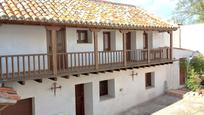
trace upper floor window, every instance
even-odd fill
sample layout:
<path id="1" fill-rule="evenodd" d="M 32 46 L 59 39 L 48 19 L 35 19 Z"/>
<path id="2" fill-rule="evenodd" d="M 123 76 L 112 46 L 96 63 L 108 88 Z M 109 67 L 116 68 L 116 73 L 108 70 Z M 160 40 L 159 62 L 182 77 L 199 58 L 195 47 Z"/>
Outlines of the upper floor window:
<path id="1" fill-rule="evenodd" d="M 110 39 L 111 33 L 109 32 L 103 32 L 103 39 L 104 47 L 104 51 L 110 51 L 111 49 L 111 37 Z"/>
<path id="2" fill-rule="evenodd" d="M 86 30 L 77 30 L 78 38 L 77 43 L 88 43 L 88 31 Z"/>
<path id="3" fill-rule="evenodd" d="M 148 72 L 150 73 L 145 73 L 145 84 L 146 88 L 149 88 L 154 87 L 154 72 Z"/>

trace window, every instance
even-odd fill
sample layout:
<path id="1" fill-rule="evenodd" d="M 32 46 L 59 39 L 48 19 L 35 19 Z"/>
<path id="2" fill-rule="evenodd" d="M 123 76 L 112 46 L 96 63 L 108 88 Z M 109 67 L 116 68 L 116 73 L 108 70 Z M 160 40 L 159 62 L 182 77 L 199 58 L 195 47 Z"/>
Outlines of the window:
<path id="1" fill-rule="evenodd" d="M 149 88 L 154 87 L 154 72 L 148 72 L 150 73 L 146 73 L 145 76 L 145 84 L 146 88 Z"/>
<path id="2" fill-rule="evenodd" d="M 148 35 L 145 31 L 143 34 L 143 49 L 147 49 L 148 47 Z"/>
<path id="3" fill-rule="evenodd" d="M 115 89 L 114 85 L 115 87 L 114 79 L 110 80 L 106 80 L 102 81 L 99 82 L 99 90 L 100 100 L 104 100 L 112 98 L 115 96 Z"/>
<path id="4" fill-rule="evenodd" d="M 103 39 L 104 47 L 104 51 L 110 51 L 111 49 L 111 47 L 110 34 L 111 36 L 110 32 L 103 32 Z"/>
<path id="5" fill-rule="evenodd" d="M 101 81 L 100 84 L 100 96 L 103 96 L 108 95 L 108 80 L 104 80 L 106 81 Z"/>
<path id="6" fill-rule="evenodd" d="M 86 30 L 77 30 L 78 36 L 77 44 L 78 43 L 88 43 L 88 31 Z"/>

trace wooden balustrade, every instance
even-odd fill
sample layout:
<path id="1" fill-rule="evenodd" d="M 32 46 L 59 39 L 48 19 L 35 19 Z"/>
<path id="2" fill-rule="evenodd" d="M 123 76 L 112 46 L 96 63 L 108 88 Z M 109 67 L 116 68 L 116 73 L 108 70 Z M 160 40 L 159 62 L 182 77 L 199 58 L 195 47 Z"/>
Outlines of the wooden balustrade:
<path id="1" fill-rule="evenodd" d="M 123 51 L 121 50 L 117 50 L 119 51 L 99 51 L 99 64 L 110 64 L 119 63 L 123 63 Z"/>
<path id="2" fill-rule="evenodd" d="M 58 73 L 69 72 L 75 72 L 80 71 L 86 69 L 86 70 L 90 70 L 94 68 L 95 63 L 94 52 L 72 52 L 68 53 L 58 53 L 57 56 L 57 63 Z"/>
<path id="3" fill-rule="evenodd" d="M 126 55 L 128 64 L 132 64 L 139 63 L 137 64 L 143 63 L 147 63 L 148 59 L 148 50 L 146 49 L 138 49 L 136 50 L 127 50 L 127 51 Z"/>
<path id="4" fill-rule="evenodd" d="M 46 74 L 51 72 L 52 71 L 48 69 L 47 62 L 48 58 L 50 58 L 50 55 L 46 54 L 30 54 L 26 55 L 14 55 L 0 56 L 0 79 L 3 80 L 21 80 L 30 79 L 34 74 L 37 75 Z"/>
<path id="5" fill-rule="evenodd" d="M 170 56 L 169 52 L 170 48 L 154 48 L 156 49 L 151 49 L 150 52 L 150 60 L 152 61 L 156 61 L 154 60 L 159 61 L 165 60 L 170 58 Z"/>
<path id="6" fill-rule="evenodd" d="M 124 66 L 124 54 L 123 50 L 119 50 L 117 51 L 99 51 L 98 54 L 98 68 L 96 68 L 94 52 L 76 52 L 62 53 L 58 53 L 56 54 L 57 62 L 56 67 L 53 67 L 53 58 L 52 54 L 32 54 L 18 55 L 14 55 L 0 56 L 0 77 L 1 81 L 16 81 L 14 80 L 20 81 L 28 79 L 34 79 L 41 78 L 46 75 L 46 76 L 53 75 L 54 77 L 54 68 L 57 68 L 57 75 L 60 74 L 74 74 L 86 72 L 95 72 L 106 69 L 119 69 Z M 154 63 L 158 63 L 166 61 L 170 61 L 171 57 L 170 56 L 170 48 L 158 48 L 154 49 L 150 49 L 149 52 L 150 62 L 148 62 L 148 49 L 126 50 L 125 56 L 126 54 L 126 62 L 128 67 L 143 64 Z"/>

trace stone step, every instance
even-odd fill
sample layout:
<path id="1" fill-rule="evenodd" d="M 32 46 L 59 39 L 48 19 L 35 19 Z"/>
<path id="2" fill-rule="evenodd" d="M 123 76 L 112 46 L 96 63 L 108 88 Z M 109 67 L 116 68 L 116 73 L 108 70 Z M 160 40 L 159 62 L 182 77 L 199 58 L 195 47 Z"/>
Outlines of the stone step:
<path id="1" fill-rule="evenodd" d="M 183 95 L 188 92 L 185 90 L 177 89 L 175 90 L 171 90 L 167 91 L 167 93 L 165 94 L 172 96 L 178 97 L 179 98 L 183 98 Z"/>

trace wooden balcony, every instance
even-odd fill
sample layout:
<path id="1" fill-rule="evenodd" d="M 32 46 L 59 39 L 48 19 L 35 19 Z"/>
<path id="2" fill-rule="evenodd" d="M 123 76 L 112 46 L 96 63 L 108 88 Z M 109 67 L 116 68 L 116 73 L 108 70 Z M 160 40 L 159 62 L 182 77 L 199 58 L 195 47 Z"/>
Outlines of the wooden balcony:
<path id="1" fill-rule="evenodd" d="M 56 58 L 56 68 L 53 62 L 53 55 L 49 54 L 34 54 L 14 55 L 10 55 L 0 56 L 0 76 L 1 82 L 14 81 L 23 81 L 31 79 L 34 80 L 38 80 L 44 78 L 54 78 L 58 76 L 64 76 L 84 74 L 86 75 L 90 73 L 95 73 L 100 72 L 111 71 L 129 68 L 135 68 L 165 64 L 172 63 L 170 49 L 166 47 L 167 48 L 162 48 L 152 49 L 148 51 L 147 49 L 130 50 L 126 50 L 125 55 L 123 50 L 111 51 L 99 51 L 96 58 L 95 52 L 77 52 L 61 53 L 57 53 Z M 57 73 L 54 73 L 54 69 L 56 69 Z"/>

